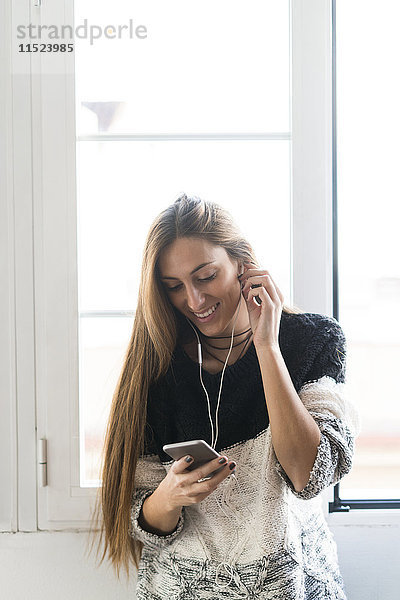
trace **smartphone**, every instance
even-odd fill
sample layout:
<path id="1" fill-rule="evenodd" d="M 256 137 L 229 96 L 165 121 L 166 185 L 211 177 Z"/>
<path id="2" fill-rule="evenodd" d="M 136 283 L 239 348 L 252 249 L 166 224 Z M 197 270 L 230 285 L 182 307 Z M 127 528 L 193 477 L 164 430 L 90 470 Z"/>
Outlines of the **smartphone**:
<path id="1" fill-rule="evenodd" d="M 187 470 L 191 471 L 204 464 L 220 456 L 208 443 L 203 440 L 190 440 L 192 441 L 181 442 L 163 445 L 164 452 L 176 460 L 178 460 L 189 454 L 193 457 L 194 461 L 188 465 Z M 209 479 L 225 467 L 225 465 L 224 464 L 204 479 Z"/>

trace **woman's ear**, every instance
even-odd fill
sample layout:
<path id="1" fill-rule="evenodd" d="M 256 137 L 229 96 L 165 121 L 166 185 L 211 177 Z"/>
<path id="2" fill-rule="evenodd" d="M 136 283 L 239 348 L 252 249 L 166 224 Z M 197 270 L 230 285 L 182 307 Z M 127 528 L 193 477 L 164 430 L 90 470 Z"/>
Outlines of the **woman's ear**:
<path id="1" fill-rule="evenodd" d="M 243 289 L 244 285 L 240 278 L 243 274 L 244 270 L 244 266 L 243 263 L 238 262 L 238 273 L 237 277 L 242 289 Z"/>

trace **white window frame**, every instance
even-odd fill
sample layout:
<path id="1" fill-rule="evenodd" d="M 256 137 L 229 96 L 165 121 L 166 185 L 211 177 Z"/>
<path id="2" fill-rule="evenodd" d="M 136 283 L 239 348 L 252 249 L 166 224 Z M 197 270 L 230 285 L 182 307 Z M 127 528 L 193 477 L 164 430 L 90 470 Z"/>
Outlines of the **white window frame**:
<path id="1" fill-rule="evenodd" d="M 0 158 L 0 283 L 2 290 L 0 297 L 0 393 L 2 418 L 0 422 L 0 479 L 7 496 L 3 490 L 0 499 L 0 531 L 17 531 L 17 503 L 16 492 L 17 488 L 16 473 L 17 450 L 16 445 L 16 417 L 15 344 L 15 332 L 13 328 L 15 321 L 14 271 L 13 222 L 14 217 L 11 202 L 13 186 L 12 177 L 12 128 L 8 118 L 12 113 L 11 77 L 9 68 L 10 60 L 10 36 L 9 32 L 11 17 L 10 6 L 5 3 L 0 3 L 0 88 L 2 92 L 0 96 Z"/>
<path id="2" fill-rule="evenodd" d="M 48 75 L 30 77 L 28 63 L 25 74 L 11 77 L 5 68 L 1 75 L 5 108 L 0 117 L 6 136 L 2 139 L 0 148 L 6 159 L 2 164 L 0 189 L 5 200 L 0 206 L 0 240 L 2 275 L 7 293 L 0 297 L 0 327 L 6 334 L 0 343 L 0 356 L 4 374 L 0 381 L 2 397 L 7 398 L 0 440 L 3 459 L 0 474 L 10 493 L 0 506 L 0 523 L 3 531 L 78 530 L 88 528 L 89 507 L 96 490 L 79 486 L 78 333 L 77 297 L 74 94 L 74 78 L 68 67 L 55 87 Z M 332 175 L 331 0 L 292 0 L 292 95 L 294 108 L 292 118 L 292 266 L 292 301 L 308 311 L 331 315 L 333 310 L 332 243 Z M 10 25 L 40 21 L 40 12 L 27 0 L 6 0 L 1 8 L 5 18 L 1 19 L 3 64 L 36 60 L 32 55 L 19 56 L 9 51 Z M 332 487 L 323 493 L 327 520 L 332 524 L 400 524 L 400 511 L 369 510 L 328 514 L 328 502 L 332 496 Z M 37 444 L 40 438 L 48 439 L 48 487 L 38 487 Z M 73 5 L 67 0 L 42 5 L 40 10 L 71 14 Z"/>

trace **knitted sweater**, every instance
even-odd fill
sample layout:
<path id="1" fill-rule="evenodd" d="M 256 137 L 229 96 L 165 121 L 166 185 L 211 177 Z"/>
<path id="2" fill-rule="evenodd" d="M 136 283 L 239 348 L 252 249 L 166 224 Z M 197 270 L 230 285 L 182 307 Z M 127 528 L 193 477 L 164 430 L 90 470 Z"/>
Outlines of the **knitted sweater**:
<path id="1" fill-rule="evenodd" d="M 145 531 L 138 522 L 142 504 L 167 474 L 174 461 L 162 449 L 163 444 L 198 439 L 211 443 L 211 430 L 206 399 L 199 380 L 199 366 L 188 357 L 182 348 L 177 346 L 167 374 L 151 387 L 148 400 L 145 451 L 138 461 L 131 515 L 130 534 L 144 544 L 138 571 L 137 600 L 241 599 L 246 598 L 275 600 L 347 599 L 338 564 L 337 547 L 323 514 L 320 492 L 329 485 L 337 483 L 351 468 L 354 440 L 359 431 L 358 414 L 345 393 L 345 365 L 346 343 L 342 329 L 334 318 L 312 313 L 292 314 L 282 313 L 279 336 L 280 349 L 297 393 L 320 429 L 321 439 L 309 480 L 302 491 L 297 492 L 277 458 L 272 444 L 267 407 L 255 348 L 252 344 L 244 356 L 226 369 L 219 411 L 219 433 L 216 449 L 236 462 L 236 480 L 229 475 L 203 502 L 183 507 L 175 531 L 163 536 Z M 215 420 L 216 401 L 221 375 L 203 371 L 203 380 L 210 396 L 211 414 Z"/>

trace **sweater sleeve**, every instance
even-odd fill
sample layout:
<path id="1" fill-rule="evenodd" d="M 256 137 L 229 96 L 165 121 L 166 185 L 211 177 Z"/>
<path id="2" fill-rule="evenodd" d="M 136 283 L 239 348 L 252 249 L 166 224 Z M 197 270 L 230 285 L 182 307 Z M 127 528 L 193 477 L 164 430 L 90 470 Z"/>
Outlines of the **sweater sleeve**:
<path id="1" fill-rule="evenodd" d="M 278 460 L 275 469 L 297 498 L 308 499 L 315 497 L 325 488 L 340 481 L 351 469 L 354 450 L 354 441 L 360 430 L 360 424 L 358 412 L 352 402 L 346 396 L 345 372 L 346 364 L 346 341 L 342 329 L 336 320 L 326 316 L 321 333 L 326 339 L 321 351 L 317 355 L 311 368 L 306 382 L 299 391 L 300 398 L 320 429 L 321 437 L 313 467 L 308 481 L 303 490 L 297 492 Z"/>
<path id="2" fill-rule="evenodd" d="M 149 532 L 141 527 L 139 523 L 139 517 L 145 499 L 152 494 L 166 475 L 166 471 L 162 465 L 158 455 L 144 455 L 139 458 L 136 470 L 135 485 L 131 511 L 131 524 L 130 533 L 132 537 L 142 542 L 151 549 L 159 549 L 171 543 L 181 533 L 184 523 L 184 507 L 183 507 L 175 530 L 169 534 L 165 535 L 160 535 Z"/>
<path id="3" fill-rule="evenodd" d="M 174 531 L 166 535 L 159 535 L 143 529 L 139 523 L 139 519 L 144 502 L 155 490 L 168 473 L 161 461 L 162 443 L 159 438 L 161 432 L 168 429 L 168 423 L 170 418 L 168 410 L 169 405 L 167 388 L 164 378 L 151 386 L 148 395 L 144 450 L 138 461 L 135 476 L 135 482 L 131 512 L 131 532 L 132 537 L 142 542 L 151 549 L 159 549 L 170 544 L 179 536 L 183 528 L 185 511 L 183 506 L 181 511 L 177 525 Z"/>

